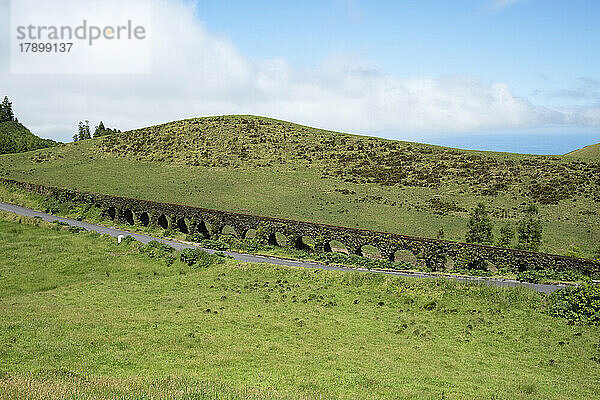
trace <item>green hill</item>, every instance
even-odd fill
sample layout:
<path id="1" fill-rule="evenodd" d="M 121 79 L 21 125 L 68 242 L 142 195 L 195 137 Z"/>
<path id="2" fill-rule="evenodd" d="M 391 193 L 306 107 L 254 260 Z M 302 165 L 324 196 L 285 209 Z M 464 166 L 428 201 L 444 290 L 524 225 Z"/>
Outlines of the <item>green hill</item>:
<path id="1" fill-rule="evenodd" d="M 567 157 L 574 157 L 591 159 L 600 160 L 600 143 L 586 146 L 580 149 L 571 152 L 564 155 Z"/>
<path id="2" fill-rule="evenodd" d="M 43 139 L 33 134 L 24 126 L 18 122 L 14 121 L 7 121 L 3 122 L 0 122 L 0 154 L 11 153 L 17 153 L 55 146 L 59 143 L 49 139 Z"/>
<path id="3" fill-rule="evenodd" d="M 576 252 L 590 257 L 597 251 L 600 240 L 600 162 L 561 156 L 542 156 L 463 150 L 326 131 L 277 120 L 252 116 L 219 116 L 178 121 L 29 153 L 0 156 L 0 176 L 20 180 L 117 195 L 220 209 L 430 237 L 436 236 L 442 229 L 446 239 L 464 240 L 470 210 L 480 201 L 487 205 L 495 225 L 495 237 L 499 236 L 499 228 L 508 223 L 515 225 L 522 216 L 525 204 L 538 202 L 544 227 L 542 250 L 555 253 Z"/>

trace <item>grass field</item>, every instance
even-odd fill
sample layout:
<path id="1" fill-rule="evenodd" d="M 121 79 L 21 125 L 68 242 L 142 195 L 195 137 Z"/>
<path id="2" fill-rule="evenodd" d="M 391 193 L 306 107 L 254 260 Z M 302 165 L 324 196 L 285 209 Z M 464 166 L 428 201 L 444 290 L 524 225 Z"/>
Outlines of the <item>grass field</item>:
<path id="1" fill-rule="evenodd" d="M 464 240 L 469 212 L 480 200 L 486 204 L 491 213 L 497 238 L 500 227 L 507 223 L 516 224 L 526 203 L 538 202 L 544 229 L 542 251 L 561 254 L 567 253 L 593 257 L 600 251 L 600 163 L 594 159 L 469 151 L 335 133 L 264 118 L 245 116 L 228 116 L 186 120 L 27 153 L 0 156 L 0 176 L 26 181 L 110 194 L 234 211 L 429 237 L 434 237 L 442 228 L 447 239 Z"/>
<path id="2" fill-rule="evenodd" d="M 154 397 L 256 399 L 279 398 L 379 398 L 591 399 L 600 391 L 600 326 L 570 325 L 545 313 L 545 296 L 523 289 L 505 289 L 436 280 L 405 279 L 364 273 L 344 273 L 244 264 L 228 259 L 205 268 L 195 268 L 176 260 L 172 265 L 140 253 L 136 243 L 116 244 L 115 240 L 89 233 L 72 233 L 41 221 L 2 213 L 0 221 L 0 398 L 86 398 L 90 397 L 149 398 Z"/>
<path id="3" fill-rule="evenodd" d="M 567 157 L 587 159 L 596 160 L 600 159 L 600 144 L 592 144 L 566 154 Z"/>

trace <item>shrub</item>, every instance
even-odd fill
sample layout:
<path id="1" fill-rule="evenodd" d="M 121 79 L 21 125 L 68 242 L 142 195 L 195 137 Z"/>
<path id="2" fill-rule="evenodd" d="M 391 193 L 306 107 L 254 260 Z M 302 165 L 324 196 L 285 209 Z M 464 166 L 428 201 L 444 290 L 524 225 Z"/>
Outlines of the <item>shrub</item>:
<path id="1" fill-rule="evenodd" d="M 132 243 L 136 243 L 137 242 L 135 238 L 134 239 L 131 235 L 127 235 L 122 240 L 120 244 L 123 245 L 128 245 Z"/>
<path id="2" fill-rule="evenodd" d="M 515 233 L 514 227 L 510 223 L 506 223 L 505 225 L 500 228 L 500 235 L 496 244 L 497 247 L 511 248 L 512 244 Z"/>
<path id="3" fill-rule="evenodd" d="M 466 243 L 475 243 L 492 245 L 493 239 L 493 232 L 492 234 L 493 225 L 491 220 L 483 203 L 479 203 L 473 211 L 468 222 L 468 231 L 466 235 Z"/>
<path id="4" fill-rule="evenodd" d="M 56 215 L 57 214 L 67 214 L 73 207 L 73 203 L 69 201 L 64 201 L 66 200 L 51 197 L 47 197 L 42 203 L 43 210 L 47 213 Z"/>
<path id="5" fill-rule="evenodd" d="M 564 253 L 563 255 L 568 256 L 566 257 L 583 258 L 584 254 L 580 247 L 579 247 L 575 245 L 571 245 Z"/>
<path id="6" fill-rule="evenodd" d="M 592 284 L 585 284 L 575 287 L 569 287 L 553 292 L 549 297 L 549 305 L 548 310 L 549 314 L 555 317 L 565 318 L 572 323 L 591 324 L 600 325 L 600 286 Z"/>
<path id="7" fill-rule="evenodd" d="M 534 204 L 530 204 L 525 211 L 525 217 L 520 221 L 517 229 L 518 243 L 517 248 L 524 250 L 538 251 L 542 241 L 542 225 L 538 215 L 538 207 Z"/>
<path id="8" fill-rule="evenodd" d="M 559 271 L 557 270 L 527 270 L 519 272 L 517 279 L 525 282 L 536 283 L 554 281 L 572 282 L 577 281 L 590 281 L 591 278 L 576 271 L 570 270 Z"/>
<path id="9" fill-rule="evenodd" d="M 471 254 L 461 254 L 456 257 L 455 264 L 455 268 L 457 269 L 473 271 L 488 271 L 489 263 L 485 258 L 486 257 L 476 253 Z"/>
<path id="10" fill-rule="evenodd" d="M 87 229 L 77 226 L 69 226 L 68 229 L 69 232 L 74 233 L 85 232 L 86 230 Z"/>
<path id="11" fill-rule="evenodd" d="M 167 245 L 157 241 L 152 241 L 140 247 L 140 253 L 144 254 L 151 258 L 160 259 L 164 259 L 167 265 L 170 265 L 174 262 L 175 258 L 172 253 L 175 252 L 173 248 Z"/>
<path id="12" fill-rule="evenodd" d="M 195 243 L 199 243 L 204 240 L 205 240 L 205 236 L 203 234 L 197 233 L 193 233 L 195 234 L 190 234 L 186 235 L 186 241 Z"/>
<path id="13" fill-rule="evenodd" d="M 184 249 L 180 255 L 180 260 L 190 266 L 204 267 L 208 267 L 215 264 L 221 263 L 224 261 L 223 258 L 218 255 L 212 255 L 207 252 L 200 249 Z"/>
<path id="14" fill-rule="evenodd" d="M 198 254 L 197 249 L 183 249 L 180 255 L 180 261 L 181 261 L 191 266 L 191 265 L 195 264 L 198 260 Z"/>
<path id="15" fill-rule="evenodd" d="M 173 229 L 169 228 L 170 229 L 165 229 L 162 236 L 170 238 L 174 237 L 176 233 Z"/>

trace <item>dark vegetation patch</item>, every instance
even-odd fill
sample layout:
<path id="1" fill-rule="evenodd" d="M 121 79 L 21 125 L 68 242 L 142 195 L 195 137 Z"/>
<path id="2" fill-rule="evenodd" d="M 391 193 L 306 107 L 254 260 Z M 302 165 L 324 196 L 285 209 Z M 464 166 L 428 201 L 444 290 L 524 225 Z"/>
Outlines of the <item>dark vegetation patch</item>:
<path id="1" fill-rule="evenodd" d="M 18 122 L 12 121 L 8 121 L 6 122 L 0 122 L 0 154 L 11 153 L 17 153 L 40 149 L 49 147 L 53 147 L 60 144 L 52 140 L 40 138 L 32 133 L 24 126 Z M 46 155 L 35 155 L 35 161 L 40 162 L 46 161 L 45 160 Z"/>
<path id="2" fill-rule="evenodd" d="M 573 323 L 578 323 L 600 325 L 600 285 L 588 284 L 575 287 L 569 287 L 552 293 L 549 297 L 548 311 L 552 316 L 564 318 Z"/>

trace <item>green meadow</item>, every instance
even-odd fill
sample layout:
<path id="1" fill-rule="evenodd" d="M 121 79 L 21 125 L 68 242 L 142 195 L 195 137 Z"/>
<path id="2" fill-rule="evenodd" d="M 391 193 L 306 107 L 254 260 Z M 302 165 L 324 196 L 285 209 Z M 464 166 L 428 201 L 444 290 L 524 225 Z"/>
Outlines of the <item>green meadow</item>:
<path id="1" fill-rule="evenodd" d="M 289 399 L 307 398 L 373 399 L 412 398 L 451 399 L 593 399 L 600 389 L 600 326 L 574 324 L 547 314 L 548 297 L 522 288 L 507 289 L 441 280 L 419 280 L 356 272 L 345 273 L 244 263 L 211 255 L 203 265 L 182 263 L 176 253 L 166 258 L 149 251 L 140 251 L 140 244 L 128 241 L 118 245 L 114 239 L 91 233 L 69 231 L 66 227 L 2 212 L 0 224 L 0 399 L 76 398 Z"/>
<path id="2" fill-rule="evenodd" d="M 504 224 L 516 225 L 528 203 L 538 204 L 543 225 L 543 242 L 540 251 L 596 258 L 600 252 L 600 164 L 594 156 L 539 156 L 462 150 L 331 132 L 266 118 L 247 116 L 224 116 L 184 120 L 30 152 L 0 156 L 0 176 L 18 180 L 116 195 L 240 212 L 377 230 L 418 236 L 435 237 L 442 230 L 446 239 L 464 241 L 469 211 L 479 202 L 485 203 L 491 215 L 496 238 Z"/>

